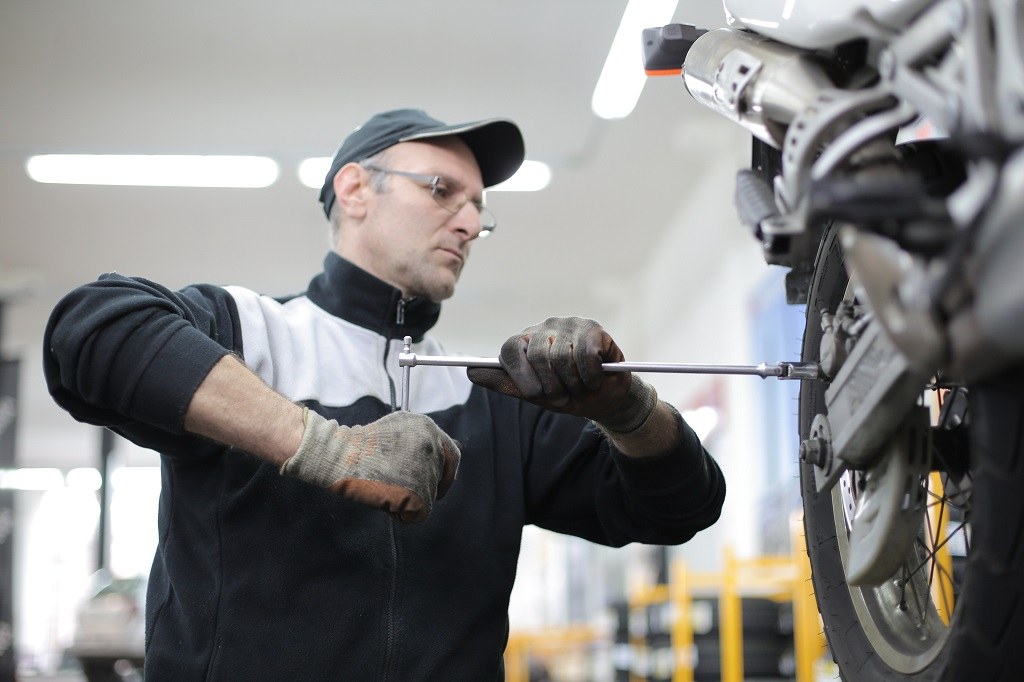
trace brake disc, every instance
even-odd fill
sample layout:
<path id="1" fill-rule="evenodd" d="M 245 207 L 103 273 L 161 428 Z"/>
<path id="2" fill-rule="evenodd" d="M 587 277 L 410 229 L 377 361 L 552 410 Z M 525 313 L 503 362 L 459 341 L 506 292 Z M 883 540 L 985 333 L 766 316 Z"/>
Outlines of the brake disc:
<path id="1" fill-rule="evenodd" d="M 884 447 L 884 451 L 876 464 L 860 472 L 849 472 L 842 488 L 849 530 L 850 547 L 847 577 L 849 584 L 859 586 L 877 586 L 892 576 L 907 559 L 907 547 L 912 547 L 922 522 L 927 500 L 927 490 L 923 484 L 930 471 L 930 430 L 928 408 L 916 406 Z"/>

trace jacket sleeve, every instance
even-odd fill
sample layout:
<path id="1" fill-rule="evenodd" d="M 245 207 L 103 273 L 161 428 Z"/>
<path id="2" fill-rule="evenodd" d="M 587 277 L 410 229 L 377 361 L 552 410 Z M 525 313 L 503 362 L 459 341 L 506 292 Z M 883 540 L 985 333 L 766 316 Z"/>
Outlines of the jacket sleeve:
<path id="1" fill-rule="evenodd" d="M 131 431 L 139 426 L 172 434 L 183 434 L 184 415 L 193 394 L 216 362 L 231 351 L 242 352 L 236 311 L 229 295 L 220 287 L 196 286 L 176 292 L 144 279 L 108 274 L 65 295 L 52 312 L 44 334 L 43 365 L 49 392 L 56 402 L 80 421 Z"/>
<path id="2" fill-rule="evenodd" d="M 642 459 L 628 457 L 617 450 L 597 427 L 582 419 L 542 411 L 534 423 L 533 438 L 526 456 L 527 522 L 558 532 L 572 534 L 604 545 L 619 546 L 632 542 L 669 545 L 683 543 L 718 520 L 724 501 L 726 486 L 721 470 L 692 430 L 678 414 L 680 438 L 675 447 L 667 453 Z"/>

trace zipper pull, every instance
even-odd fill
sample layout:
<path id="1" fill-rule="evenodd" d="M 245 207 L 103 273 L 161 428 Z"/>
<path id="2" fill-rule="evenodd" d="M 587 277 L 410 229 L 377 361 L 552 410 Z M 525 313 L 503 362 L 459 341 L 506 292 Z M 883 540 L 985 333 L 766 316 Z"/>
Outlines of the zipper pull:
<path id="1" fill-rule="evenodd" d="M 400 326 L 405 324 L 405 311 L 406 303 L 405 299 L 400 299 L 398 302 L 396 314 L 396 324 Z"/>

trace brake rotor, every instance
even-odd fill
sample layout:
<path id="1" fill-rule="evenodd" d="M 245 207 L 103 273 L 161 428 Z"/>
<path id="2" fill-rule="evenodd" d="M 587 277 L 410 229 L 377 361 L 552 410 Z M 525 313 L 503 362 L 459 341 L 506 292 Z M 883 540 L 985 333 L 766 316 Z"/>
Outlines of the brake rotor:
<path id="1" fill-rule="evenodd" d="M 930 430 L 928 409 L 917 405 L 887 444 L 884 452 L 875 465 L 862 472 L 848 472 L 847 483 L 842 488 L 850 536 L 849 562 L 846 568 L 848 583 L 857 586 L 877 586 L 892 576 L 907 559 L 907 548 L 912 546 L 921 525 L 927 502 L 927 490 L 923 483 L 930 471 Z"/>

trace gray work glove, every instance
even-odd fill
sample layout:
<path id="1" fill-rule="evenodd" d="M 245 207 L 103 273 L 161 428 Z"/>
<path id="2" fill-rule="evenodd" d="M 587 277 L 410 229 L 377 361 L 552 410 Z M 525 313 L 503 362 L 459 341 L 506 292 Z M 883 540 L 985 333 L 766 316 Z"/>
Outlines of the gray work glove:
<path id="1" fill-rule="evenodd" d="M 398 520 L 407 523 L 427 519 L 434 500 L 442 498 L 454 480 L 461 456 L 457 444 L 427 416 L 404 411 L 392 413 L 367 425 L 345 427 L 306 408 L 304 412 L 305 431 L 298 451 L 281 465 L 280 472 L 328 489 L 348 499 L 386 511 Z"/>
<path id="2" fill-rule="evenodd" d="M 608 432 L 629 433 L 639 428 L 653 412 L 657 403 L 656 390 L 637 377 L 625 372 L 603 372 L 601 363 L 623 361 L 623 354 L 609 334 L 596 321 L 573 317 L 547 319 L 508 339 L 502 346 L 499 357 L 502 369 L 472 368 L 467 371 L 470 380 L 481 386 L 528 401 L 550 410 L 577 415 L 590 419 Z"/>

